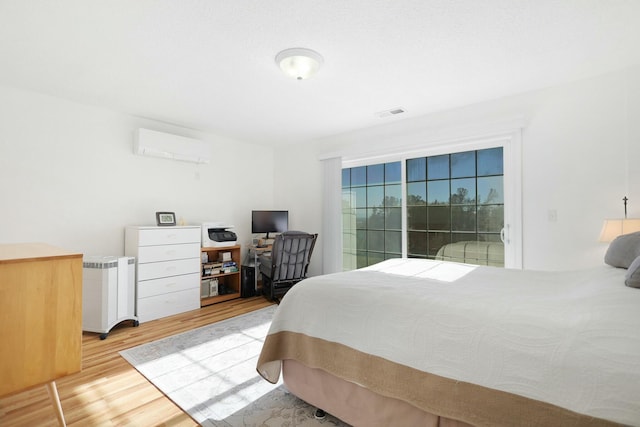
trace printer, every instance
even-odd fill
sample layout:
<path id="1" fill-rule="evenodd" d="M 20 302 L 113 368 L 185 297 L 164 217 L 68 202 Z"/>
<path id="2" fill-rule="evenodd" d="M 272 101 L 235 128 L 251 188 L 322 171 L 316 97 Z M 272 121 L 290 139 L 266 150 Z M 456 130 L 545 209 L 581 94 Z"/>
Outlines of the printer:
<path id="1" fill-rule="evenodd" d="M 202 237 L 201 242 L 203 248 L 210 247 L 224 247 L 236 245 L 237 240 L 237 236 L 234 232 L 229 230 L 235 227 L 232 225 L 226 225 L 220 222 L 210 222 L 206 223 L 202 223 Z"/>

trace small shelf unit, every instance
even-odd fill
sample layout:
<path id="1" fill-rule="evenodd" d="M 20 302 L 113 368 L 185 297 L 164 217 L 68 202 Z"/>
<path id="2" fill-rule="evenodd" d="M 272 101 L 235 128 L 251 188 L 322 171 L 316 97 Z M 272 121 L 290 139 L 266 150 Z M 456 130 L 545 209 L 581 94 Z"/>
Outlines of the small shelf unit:
<path id="1" fill-rule="evenodd" d="M 238 298 L 241 296 L 241 245 L 233 245 L 235 246 L 217 247 L 207 247 L 201 248 L 201 307 Z M 219 259 L 223 253 L 229 253 L 231 262 L 235 263 L 235 270 L 231 272 L 221 272 L 211 274 L 208 270 L 218 270 L 219 263 L 224 262 Z M 217 281 L 217 295 L 209 296 L 207 291 L 210 287 L 210 281 Z"/>

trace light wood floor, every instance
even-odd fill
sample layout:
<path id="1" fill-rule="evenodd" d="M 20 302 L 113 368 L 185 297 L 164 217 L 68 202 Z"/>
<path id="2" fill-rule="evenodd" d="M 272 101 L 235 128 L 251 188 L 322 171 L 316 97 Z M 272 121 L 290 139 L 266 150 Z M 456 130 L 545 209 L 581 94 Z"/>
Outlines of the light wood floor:
<path id="1" fill-rule="evenodd" d="M 232 300 L 174 316 L 140 324 L 134 328 L 128 320 L 112 330 L 106 340 L 99 340 L 99 334 L 83 332 L 83 371 L 56 381 L 66 421 L 68 426 L 198 426 L 191 418 L 160 392 L 119 355 L 119 351 L 265 307 L 273 304 L 262 296 L 251 298 Z M 0 426 L 57 426 L 56 417 L 45 387 L 41 386 L 0 399 Z"/>

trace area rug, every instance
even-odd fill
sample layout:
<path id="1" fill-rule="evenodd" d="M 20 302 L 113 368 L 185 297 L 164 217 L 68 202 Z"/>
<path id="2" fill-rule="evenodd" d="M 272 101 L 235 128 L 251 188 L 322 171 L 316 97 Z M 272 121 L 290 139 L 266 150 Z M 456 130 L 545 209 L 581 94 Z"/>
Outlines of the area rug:
<path id="1" fill-rule="evenodd" d="M 281 427 L 332 426 L 348 427 L 348 425 L 328 414 L 322 420 L 314 419 L 315 408 L 287 392 L 283 384 L 274 385 L 261 378 L 256 371 L 257 360 L 276 308 L 272 306 L 243 315 L 122 351 L 121 355 L 145 377 L 202 426 L 222 426 L 226 427 L 257 426 Z"/>

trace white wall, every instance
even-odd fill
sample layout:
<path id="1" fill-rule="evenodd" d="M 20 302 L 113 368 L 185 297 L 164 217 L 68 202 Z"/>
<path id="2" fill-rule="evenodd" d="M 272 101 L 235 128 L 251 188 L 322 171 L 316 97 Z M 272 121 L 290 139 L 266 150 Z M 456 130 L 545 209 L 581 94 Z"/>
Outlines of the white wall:
<path id="1" fill-rule="evenodd" d="M 41 241 L 89 254 L 122 255 L 124 226 L 154 223 L 157 210 L 171 210 L 189 223 L 223 220 L 235 223 L 242 245 L 248 244 L 251 209 L 289 209 L 290 227 L 321 233 L 309 272 L 319 275 L 322 263 L 322 171 L 318 155 L 334 151 L 358 153 L 417 143 L 422 139 L 432 141 L 452 129 L 473 134 L 472 124 L 491 123 L 507 117 L 523 116 L 527 124 L 523 131 L 523 247 L 525 268 L 548 269 L 579 268 L 600 263 L 606 246 L 596 241 L 603 218 L 622 216 L 622 196 L 629 196 L 629 216 L 640 216 L 640 167 L 635 159 L 640 158 L 640 67 L 593 79 L 413 119 L 398 120 L 390 124 L 309 143 L 274 150 L 38 94 L 0 86 L 0 243 Z M 224 161 L 201 165 L 132 155 L 132 134 L 138 126 L 206 140 Z M 557 222 L 549 221 L 549 211 L 557 211 Z"/>
<path id="2" fill-rule="evenodd" d="M 317 160 L 317 154 L 305 144 L 289 146 L 277 152 L 276 164 L 277 164 L 274 182 L 275 188 L 275 204 L 278 208 L 289 210 L 289 229 L 319 234 L 312 256 L 309 268 L 309 276 L 322 274 L 322 211 L 320 202 L 322 198 L 322 181 L 321 164 Z"/>
<path id="3" fill-rule="evenodd" d="M 53 97 L 0 86 L 0 243 L 29 242 L 44 242 L 91 255 L 123 255 L 124 227 L 128 225 L 155 225 L 155 211 L 174 211 L 178 217 L 193 225 L 208 221 L 224 221 L 233 223 L 243 246 L 250 241 L 250 213 L 252 209 L 269 209 L 273 203 L 273 150 L 224 138 L 80 104 Z M 200 139 L 210 144 L 215 157 L 211 164 L 203 165 L 134 155 L 132 148 L 134 131 L 138 126 Z"/>
<path id="4" fill-rule="evenodd" d="M 392 147 L 414 146 L 454 135 L 471 136 L 479 129 L 515 117 L 524 117 L 523 143 L 523 266 L 529 269 L 566 269 L 587 267 L 601 263 L 606 245 L 596 241 L 605 217 L 621 217 L 623 213 L 621 199 L 626 194 L 630 199 L 629 216 L 640 216 L 640 190 L 636 184 L 640 182 L 640 166 L 636 160 L 640 154 L 640 66 L 592 79 L 413 119 L 399 120 L 390 124 L 328 138 L 293 150 L 288 147 L 276 150 L 276 181 L 279 195 L 307 193 L 306 197 L 291 198 L 288 207 L 291 211 L 305 212 L 305 227 L 319 230 L 322 224 L 320 195 L 321 171 L 317 155 L 324 153 L 341 153 L 350 156 L 387 151 Z M 322 257 L 319 250 L 313 257 Z M 551 220 L 555 212 L 557 220 Z"/>
<path id="5" fill-rule="evenodd" d="M 638 170 L 638 165 L 627 156 L 628 147 L 632 145 L 630 132 L 633 121 L 640 121 L 640 115 L 631 118 L 628 103 L 631 89 L 638 74 L 629 72 L 610 75 L 540 93 L 524 136 L 524 245 L 525 267 L 547 269 L 578 268 L 601 263 L 607 245 L 597 242 L 603 219 L 609 217 L 621 217 L 623 213 L 622 198 L 626 195 L 631 199 L 630 214 L 640 216 L 640 192 L 629 192 L 626 170 Z M 549 220 L 549 211 L 557 211 L 557 223 Z"/>

